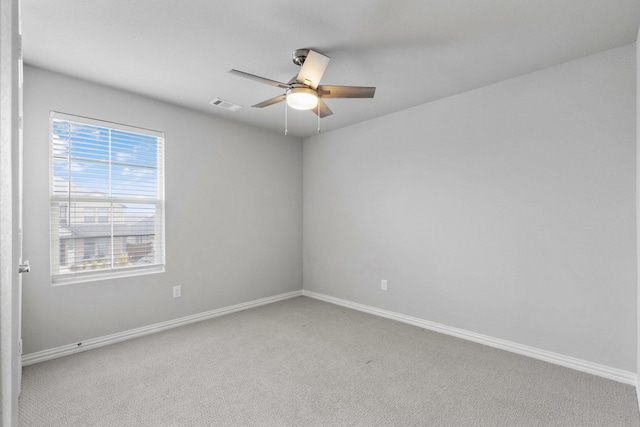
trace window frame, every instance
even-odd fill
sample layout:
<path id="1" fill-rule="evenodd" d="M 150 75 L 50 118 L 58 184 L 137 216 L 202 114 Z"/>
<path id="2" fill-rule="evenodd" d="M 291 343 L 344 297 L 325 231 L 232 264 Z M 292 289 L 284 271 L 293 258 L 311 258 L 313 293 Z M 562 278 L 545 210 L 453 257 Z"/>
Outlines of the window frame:
<path id="1" fill-rule="evenodd" d="M 61 285 L 160 273 L 165 272 L 166 259 L 165 206 L 165 187 L 164 183 L 165 169 L 164 153 L 165 137 L 163 132 L 149 129 L 54 111 L 50 111 L 49 128 L 49 202 L 50 277 L 52 285 Z M 67 201 L 55 194 L 54 155 L 54 122 L 59 120 L 72 122 L 84 125 L 154 137 L 157 143 L 155 153 L 157 161 L 156 172 L 157 198 L 147 198 L 135 199 L 109 196 L 105 198 L 77 197 L 70 197 L 66 206 L 67 218 L 59 218 L 62 212 L 60 203 Z M 115 220 L 112 209 L 125 203 L 135 203 L 154 206 L 153 240 L 154 262 L 149 264 L 117 267 L 119 256 L 112 254 L 108 269 L 102 269 L 60 272 L 63 249 L 66 260 L 70 255 L 66 245 L 62 249 L 61 229 L 71 226 L 72 203 L 84 203 L 87 202 L 94 203 L 98 202 L 99 206 L 93 207 L 93 224 L 111 225 L 111 232 L 107 239 L 111 239 L 111 249 L 121 244 L 126 245 L 127 237 L 139 237 L 135 235 L 116 235 L 113 230 Z M 75 252 L 85 245 L 77 239 L 71 239 Z M 94 237 L 96 250 L 98 252 L 97 241 L 103 237 Z M 111 186 L 114 182 L 110 177 L 107 180 Z M 109 153 L 109 164 L 114 161 Z M 110 207 L 103 207 L 101 203 L 107 203 Z M 86 219 L 84 211 L 82 219 Z"/>

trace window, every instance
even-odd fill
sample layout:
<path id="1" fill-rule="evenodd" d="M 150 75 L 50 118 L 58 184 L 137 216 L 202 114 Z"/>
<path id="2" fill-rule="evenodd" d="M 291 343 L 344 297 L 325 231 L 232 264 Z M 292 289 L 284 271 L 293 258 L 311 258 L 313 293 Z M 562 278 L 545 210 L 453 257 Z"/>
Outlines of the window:
<path id="1" fill-rule="evenodd" d="M 60 203 L 60 226 L 67 226 L 68 224 L 68 207 L 66 203 Z"/>
<path id="2" fill-rule="evenodd" d="M 84 208 L 84 223 L 109 223 L 109 208 L 103 207 L 92 207 L 88 206 Z"/>
<path id="3" fill-rule="evenodd" d="M 92 207 L 84 207 L 84 223 L 95 223 L 96 208 Z"/>
<path id="4" fill-rule="evenodd" d="M 51 275 L 54 284 L 67 283 L 164 271 L 164 135 L 160 132 L 52 112 L 50 123 L 50 209 Z"/>
<path id="5" fill-rule="evenodd" d="M 98 208 L 97 211 L 96 218 L 96 222 L 101 223 L 108 223 L 109 221 L 109 208 Z"/>

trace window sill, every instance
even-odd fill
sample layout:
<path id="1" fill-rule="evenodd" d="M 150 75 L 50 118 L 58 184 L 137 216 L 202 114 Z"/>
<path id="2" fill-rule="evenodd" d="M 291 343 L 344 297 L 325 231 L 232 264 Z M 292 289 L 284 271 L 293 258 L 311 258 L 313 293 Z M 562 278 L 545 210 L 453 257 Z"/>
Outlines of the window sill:
<path id="1" fill-rule="evenodd" d="M 133 269 L 125 269 L 106 272 L 92 272 L 71 274 L 67 274 L 59 276 L 51 276 L 51 285 L 56 286 L 91 282 L 104 280 L 124 278 L 145 275 L 161 273 L 165 272 L 165 265 L 153 265 L 155 266 L 143 267 L 137 267 Z"/>

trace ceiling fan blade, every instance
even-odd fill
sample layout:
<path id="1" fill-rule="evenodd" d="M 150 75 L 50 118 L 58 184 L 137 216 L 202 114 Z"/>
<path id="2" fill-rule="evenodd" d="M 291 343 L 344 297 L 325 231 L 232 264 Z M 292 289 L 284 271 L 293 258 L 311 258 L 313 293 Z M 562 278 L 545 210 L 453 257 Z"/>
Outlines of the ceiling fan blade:
<path id="1" fill-rule="evenodd" d="M 312 110 L 315 114 L 320 116 L 320 118 L 323 118 L 333 114 L 333 113 L 322 99 L 318 99 L 318 105 L 313 109 Z"/>
<path id="2" fill-rule="evenodd" d="M 258 76 L 237 70 L 233 69 L 229 71 L 229 73 L 242 77 L 266 84 L 286 89 L 291 88 L 288 84 L 269 79 Z"/>
<path id="3" fill-rule="evenodd" d="M 322 85 L 317 88 L 318 95 L 323 98 L 373 98 L 375 93 L 376 87 L 343 86 Z"/>
<path id="4" fill-rule="evenodd" d="M 287 95 L 283 94 L 276 97 L 267 100 L 252 106 L 252 107 L 261 108 L 272 105 L 285 100 Z"/>
<path id="5" fill-rule="evenodd" d="M 307 85 L 314 89 L 318 87 L 320 81 L 328 65 L 330 58 L 313 50 L 309 50 L 308 54 L 296 79 L 300 83 Z"/>

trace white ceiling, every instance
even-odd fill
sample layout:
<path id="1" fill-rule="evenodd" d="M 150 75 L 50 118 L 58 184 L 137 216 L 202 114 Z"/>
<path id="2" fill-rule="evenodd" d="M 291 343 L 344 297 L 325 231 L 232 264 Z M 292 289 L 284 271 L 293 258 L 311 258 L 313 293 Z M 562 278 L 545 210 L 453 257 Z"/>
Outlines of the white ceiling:
<path id="1" fill-rule="evenodd" d="M 320 122 L 325 132 L 605 50 L 635 42 L 640 24 L 640 0 L 627 0 L 293 0 L 22 0 L 22 26 L 25 63 L 144 95 L 278 132 L 284 132 L 284 102 L 260 110 L 249 106 L 283 93 L 281 89 L 227 74 L 233 68 L 286 83 L 299 69 L 291 60 L 292 50 L 310 47 L 332 58 L 321 84 L 377 86 L 375 99 L 328 99 L 326 103 L 334 113 Z M 302 137 L 316 134 L 317 120 L 313 112 L 289 110 L 289 134 Z M 208 105 L 216 96 L 245 107 L 234 113 Z"/>

